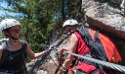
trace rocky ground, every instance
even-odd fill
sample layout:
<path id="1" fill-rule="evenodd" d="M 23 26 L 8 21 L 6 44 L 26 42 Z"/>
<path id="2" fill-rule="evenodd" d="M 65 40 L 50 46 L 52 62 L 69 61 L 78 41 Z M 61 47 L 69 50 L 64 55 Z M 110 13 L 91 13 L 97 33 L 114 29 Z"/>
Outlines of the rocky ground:
<path id="1" fill-rule="evenodd" d="M 56 57 L 51 57 L 53 58 L 49 60 L 45 62 L 45 63 L 40 66 L 37 72 L 37 73 L 34 74 L 56 74 L 54 73 L 57 68 L 57 66 L 58 64 L 56 59 L 53 59 Z M 27 63 L 27 68 L 29 72 L 30 70 L 33 66 L 36 60 L 32 60 L 31 62 Z"/>

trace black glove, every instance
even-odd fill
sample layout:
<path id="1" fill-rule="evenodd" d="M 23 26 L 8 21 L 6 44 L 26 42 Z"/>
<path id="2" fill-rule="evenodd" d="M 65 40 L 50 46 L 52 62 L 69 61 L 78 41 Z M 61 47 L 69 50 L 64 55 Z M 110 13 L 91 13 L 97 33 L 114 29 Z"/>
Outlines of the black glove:
<path id="1" fill-rule="evenodd" d="M 66 70 L 64 70 L 60 73 L 63 74 L 68 74 L 68 71 Z"/>
<path id="2" fill-rule="evenodd" d="M 68 74 L 68 71 L 63 69 L 62 65 L 59 69 L 60 70 L 56 73 L 59 74 Z"/>
<path id="3" fill-rule="evenodd" d="M 53 48 L 55 46 L 51 45 L 50 45 L 48 49 L 47 49 L 49 53 Z"/>

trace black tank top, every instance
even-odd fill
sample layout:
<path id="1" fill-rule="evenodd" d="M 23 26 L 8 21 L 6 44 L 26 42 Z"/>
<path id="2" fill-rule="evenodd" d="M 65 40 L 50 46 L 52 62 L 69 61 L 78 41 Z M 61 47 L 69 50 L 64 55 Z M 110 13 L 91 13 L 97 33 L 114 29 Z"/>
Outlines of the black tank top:
<path id="1" fill-rule="evenodd" d="M 24 67 L 25 69 L 25 61 L 27 56 L 26 53 L 26 41 L 24 44 L 24 41 L 21 41 L 22 45 L 22 48 L 16 51 L 9 51 L 8 49 L 8 53 L 7 56 L 6 56 L 4 61 L 2 65 L 0 67 L 1 70 L 11 70 L 18 71 L 23 69 Z"/>

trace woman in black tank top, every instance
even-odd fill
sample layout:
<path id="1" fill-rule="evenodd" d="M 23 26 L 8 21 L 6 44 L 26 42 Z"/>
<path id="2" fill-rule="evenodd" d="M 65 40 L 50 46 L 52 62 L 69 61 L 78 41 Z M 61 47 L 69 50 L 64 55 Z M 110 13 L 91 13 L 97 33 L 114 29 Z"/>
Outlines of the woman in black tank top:
<path id="1" fill-rule="evenodd" d="M 34 53 L 29 46 L 27 42 L 19 40 L 20 34 L 20 30 L 21 28 L 20 24 L 17 20 L 13 19 L 4 19 L 0 24 L 0 29 L 2 33 L 3 31 L 3 34 L 9 39 L 6 41 L 1 45 L 0 46 L 0 72 L 10 73 L 19 74 L 25 74 L 27 73 L 26 70 L 25 62 L 26 58 L 27 55 L 32 58 L 37 58 L 42 56 L 48 52 L 47 50 L 43 51 L 39 53 Z"/>

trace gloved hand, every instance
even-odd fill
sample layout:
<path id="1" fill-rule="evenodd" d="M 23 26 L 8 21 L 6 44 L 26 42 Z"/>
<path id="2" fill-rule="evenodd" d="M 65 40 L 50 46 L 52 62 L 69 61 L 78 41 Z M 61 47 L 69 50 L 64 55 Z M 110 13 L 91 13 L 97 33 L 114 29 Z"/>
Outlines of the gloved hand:
<path id="1" fill-rule="evenodd" d="M 64 70 L 60 73 L 63 74 L 68 74 L 68 71 L 66 70 Z"/>
<path id="2" fill-rule="evenodd" d="M 68 74 L 68 71 L 67 70 L 63 70 L 65 69 L 61 66 L 57 74 Z"/>
<path id="3" fill-rule="evenodd" d="M 55 46 L 51 45 L 50 45 L 48 49 L 47 49 L 49 53 L 53 48 Z"/>

